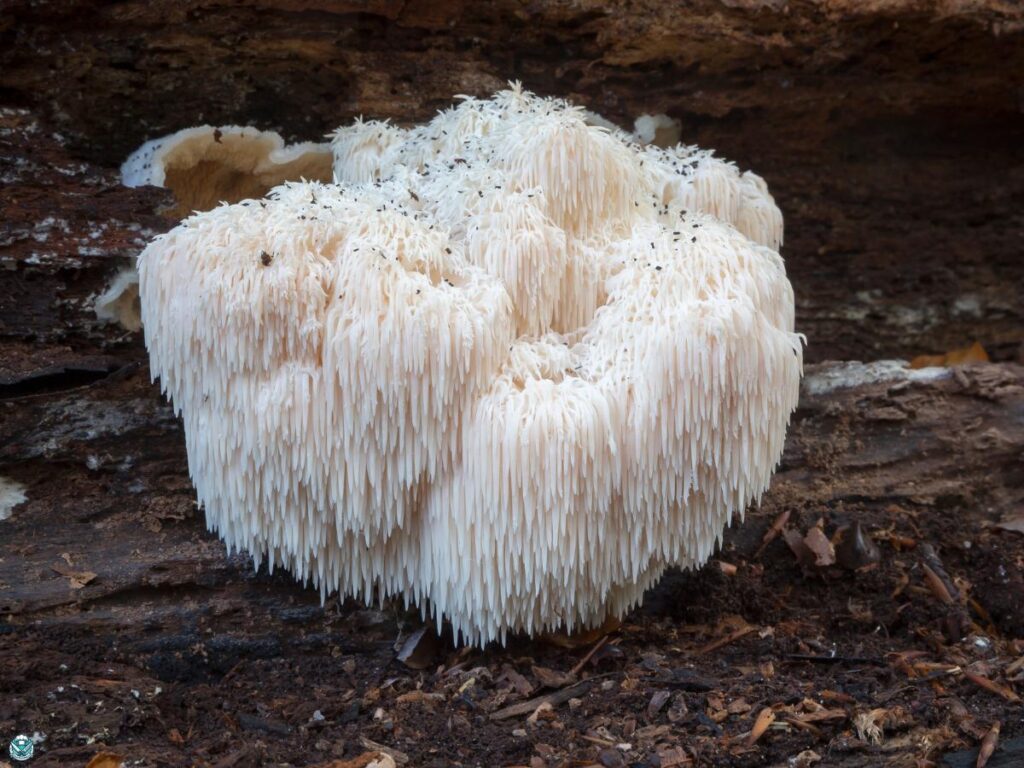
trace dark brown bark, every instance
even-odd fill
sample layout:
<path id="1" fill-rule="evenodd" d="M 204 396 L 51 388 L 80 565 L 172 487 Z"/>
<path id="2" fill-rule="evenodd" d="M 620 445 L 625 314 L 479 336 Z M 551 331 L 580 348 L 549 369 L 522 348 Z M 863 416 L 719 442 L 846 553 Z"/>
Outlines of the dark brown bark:
<path id="1" fill-rule="evenodd" d="M 683 121 L 683 140 L 707 146 L 766 177 L 787 218 L 786 258 L 798 297 L 799 324 L 810 340 L 808 360 L 902 358 L 981 342 L 998 359 L 1017 359 L 1024 336 L 1019 288 L 1024 282 L 1020 237 L 1024 191 L 1024 12 L 1018 3 L 908 0 L 730 0 L 606 2 L 337 1 L 217 4 L 206 2 L 33 2 L 8 0 L 0 25 L 0 99 L 33 108 L 67 139 L 73 154 L 112 168 L 143 141 L 196 123 L 239 124 L 279 129 L 292 138 L 315 139 L 358 114 L 407 121 L 425 119 L 460 93 L 487 94 L 514 77 L 542 93 L 567 96 L 627 126 L 640 112 L 664 112 Z"/>

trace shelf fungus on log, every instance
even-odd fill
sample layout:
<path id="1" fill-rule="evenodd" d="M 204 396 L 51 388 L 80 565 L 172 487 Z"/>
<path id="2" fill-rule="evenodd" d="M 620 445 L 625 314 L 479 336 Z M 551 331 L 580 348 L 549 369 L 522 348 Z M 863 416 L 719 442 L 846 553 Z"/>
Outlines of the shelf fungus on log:
<path id="1" fill-rule="evenodd" d="M 372 598 L 398 594 L 440 620 L 445 616 L 468 643 L 504 640 L 509 632 L 591 627 L 634 606 L 668 565 L 698 566 L 710 556 L 726 524 L 767 488 L 798 396 L 803 339 L 793 332 L 794 302 L 781 257 L 782 219 L 762 180 L 694 147 L 645 147 L 624 132 L 591 124 L 583 110 L 512 87 L 487 100 L 468 98 L 417 128 L 362 120 L 333 134 L 334 182 L 287 182 L 262 199 L 248 199 L 196 214 L 150 244 L 138 259 L 142 318 L 153 371 L 184 420 L 191 474 L 209 523 L 229 545 L 313 583 L 322 591 Z"/>

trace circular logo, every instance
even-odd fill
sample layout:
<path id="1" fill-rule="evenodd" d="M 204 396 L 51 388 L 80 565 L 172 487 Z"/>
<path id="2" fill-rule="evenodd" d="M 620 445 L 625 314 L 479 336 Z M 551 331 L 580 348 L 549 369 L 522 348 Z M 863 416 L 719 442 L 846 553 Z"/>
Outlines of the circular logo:
<path id="1" fill-rule="evenodd" d="M 24 735 L 18 735 L 10 742 L 9 749 L 9 753 L 11 758 L 17 761 L 26 761 L 33 757 L 35 745 L 31 738 Z"/>

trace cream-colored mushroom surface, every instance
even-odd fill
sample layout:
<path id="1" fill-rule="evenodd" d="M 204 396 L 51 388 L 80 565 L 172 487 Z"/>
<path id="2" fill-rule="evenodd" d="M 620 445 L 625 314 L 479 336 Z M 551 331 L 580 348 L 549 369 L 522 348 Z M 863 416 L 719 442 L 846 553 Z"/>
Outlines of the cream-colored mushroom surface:
<path id="1" fill-rule="evenodd" d="M 515 633 L 590 627 L 632 608 L 669 565 L 696 566 L 710 557 L 726 524 L 764 491 L 780 457 L 802 370 L 802 338 L 793 332 L 793 294 L 777 249 L 782 240 L 782 218 L 762 179 L 693 147 L 655 148 L 600 125 L 564 101 L 539 98 L 514 86 L 486 100 L 469 98 L 414 129 L 361 120 L 333 135 L 334 183 L 286 183 L 261 200 L 248 200 L 196 214 L 150 244 L 138 259 L 142 315 L 153 371 L 184 420 L 190 471 L 209 524 L 230 546 L 314 584 L 323 595 L 402 596 L 436 618 L 447 617 L 465 641 L 480 644 Z"/>

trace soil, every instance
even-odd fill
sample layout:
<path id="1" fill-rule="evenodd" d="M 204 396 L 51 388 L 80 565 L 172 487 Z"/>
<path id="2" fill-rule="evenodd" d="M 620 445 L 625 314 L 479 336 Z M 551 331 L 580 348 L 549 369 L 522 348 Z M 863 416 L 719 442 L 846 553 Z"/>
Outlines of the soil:
<path id="1" fill-rule="evenodd" d="M 412 766 L 975 766 L 979 749 L 996 737 L 988 768 L 1024 765 L 1024 385 L 1020 198 L 1024 191 L 1022 10 L 1001 2 L 777 2 L 495 3 L 493 14 L 459 2 L 228 4 L 13 2 L 0 19 L 0 476 L 26 496 L 0 525 L 0 740 L 22 732 L 38 740 L 33 766 L 363 766 L 374 760 Z M 289 138 L 314 138 L 358 113 L 414 121 L 445 105 L 453 93 L 487 93 L 511 76 L 542 92 L 564 94 L 624 124 L 643 110 L 681 118 L 685 136 L 764 174 L 787 216 L 786 256 L 811 361 L 778 473 L 768 494 L 727 532 L 718 556 L 696 573 L 670 573 L 621 624 L 579 637 L 514 638 L 505 648 L 461 649 L 401 605 L 326 602 L 286 574 L 258 571 L 207 532 L 189 481 L 181 427 L 149 376 L 141 335 L 97 320 L 91 302 L 149 238 L 173 225 L 166 191 L 120 187 L 116 164 L 143 139 L 202 121 L 280 128 Z M 850 362 L 944 352 L 976 341 L 995 362 L 911 371 L 899 364 Z"/>

